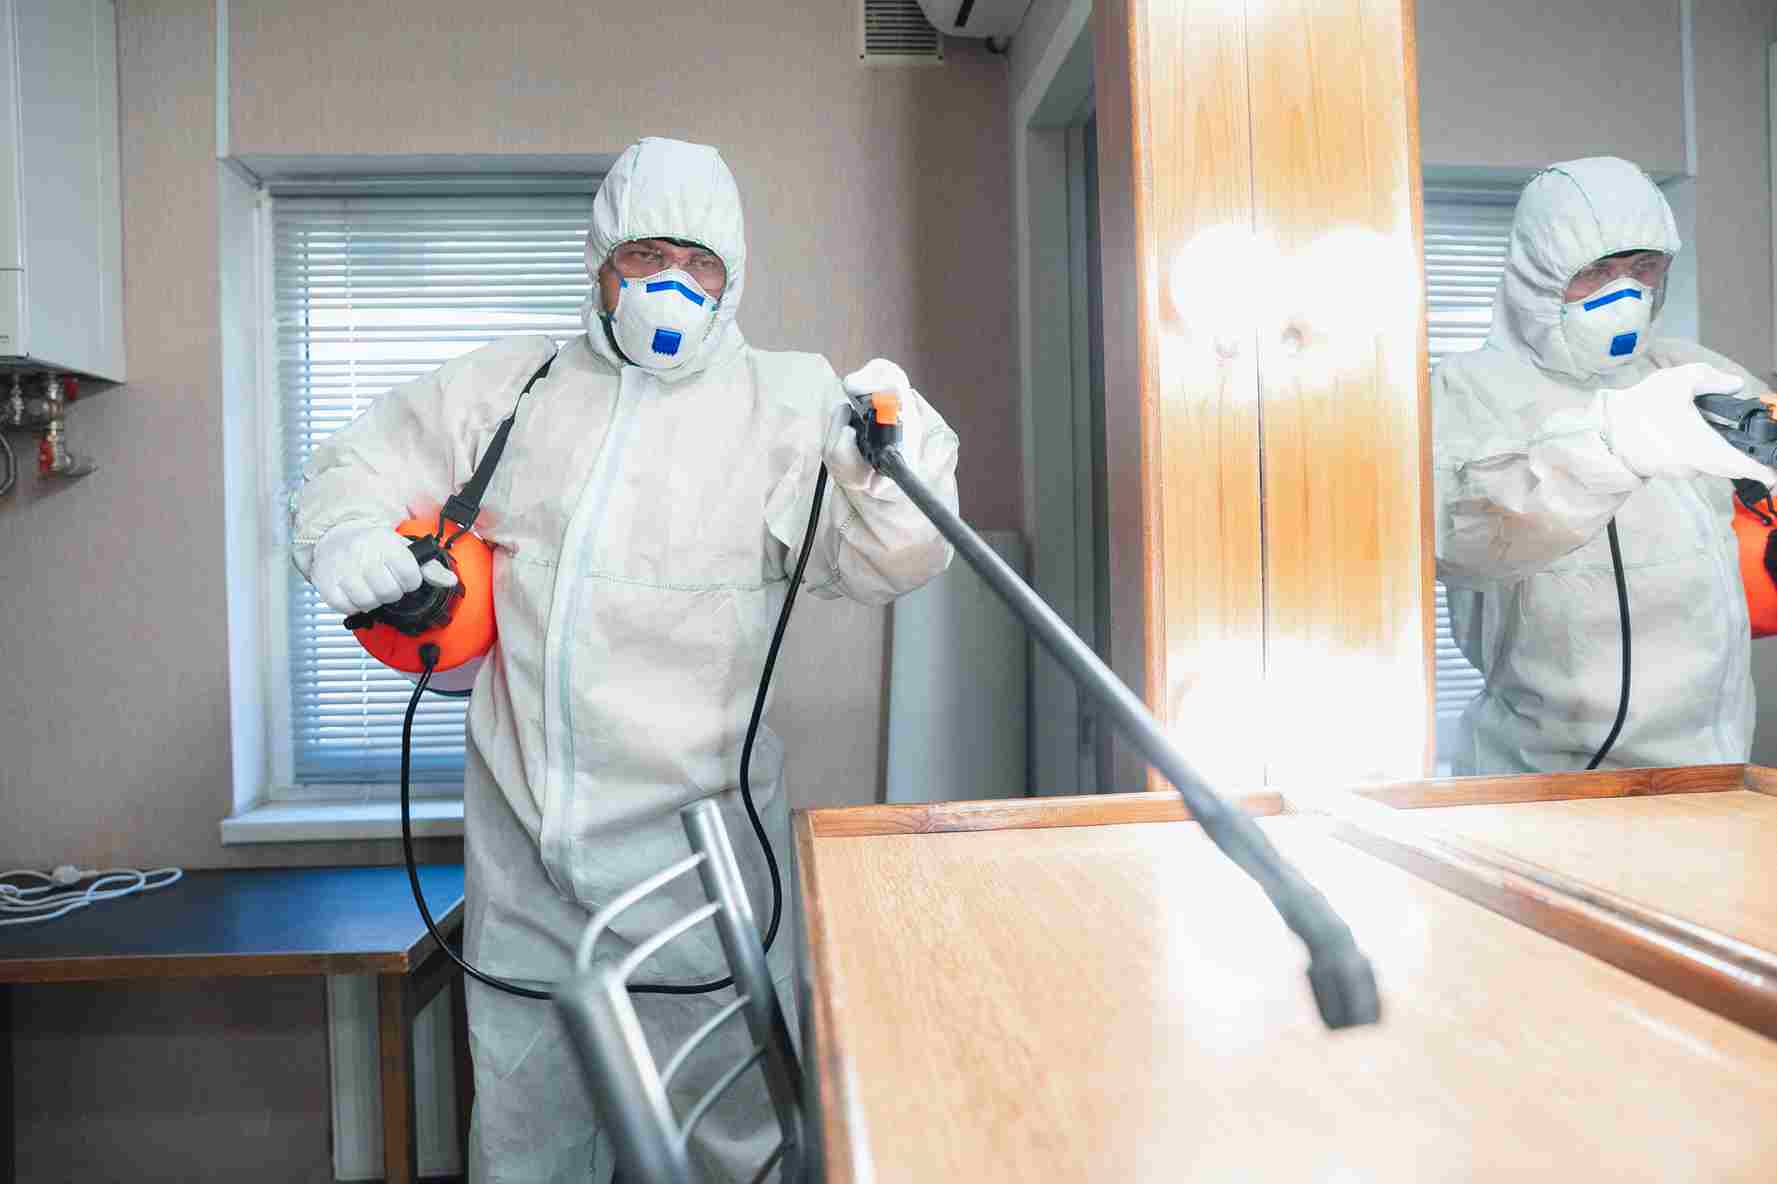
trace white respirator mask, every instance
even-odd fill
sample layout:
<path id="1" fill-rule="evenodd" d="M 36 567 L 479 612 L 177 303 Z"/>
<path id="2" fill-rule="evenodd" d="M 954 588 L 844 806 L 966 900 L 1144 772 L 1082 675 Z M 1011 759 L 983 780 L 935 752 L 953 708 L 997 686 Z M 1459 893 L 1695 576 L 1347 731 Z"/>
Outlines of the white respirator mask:
<path id="1" fill-rule="evenodd" d="M 674 267 L 640 279 L 621 278 L 616 311 L 607 318 L 619 350 L 635 365 L 655 371 L 671 371 L 683 365 L 696 354 L 715 319 L 717 299 L 706 293 L 688 272 Z"/>
<path id="2" fill-rule="evenodd" d="M 1624 276 L 1599 289 L 1585 300 L 1562 304 L 1562 330 L 1575 362 L 1587 372 L 1597 373 L 1615 369 L 1628 363 L 1645 350 L 1657 292 L 1630 276 Z"/>

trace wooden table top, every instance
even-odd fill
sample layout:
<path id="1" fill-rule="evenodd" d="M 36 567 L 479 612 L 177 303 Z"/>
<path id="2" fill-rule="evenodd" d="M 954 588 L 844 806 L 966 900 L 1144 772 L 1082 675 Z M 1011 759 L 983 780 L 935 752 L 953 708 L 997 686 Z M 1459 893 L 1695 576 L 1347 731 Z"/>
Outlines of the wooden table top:
<path id="1" fill-rule="evenodd" d="M 1413 811 L 1415 820 L 1443 832 L 1476 839 L 1510 854 L 1775 952 L 1777 945 L 1777 797 L 1744 789 L 1718 792 L 1463 806 Z"/>
<path id="2" fill-rule="evenodd" d="M 88 981 L 144 977 L 191 977 L 408 972 L 435 948 L 414 902 L 405 868 L 247 869 L 192 871 L 168 888 L 98 903 L 44 924 L 0 927 L 0 982 Z M 442 931 L 449 933 L 461 923 L 464 871 L 460 865 L 425 865 L 418 869 L 429 908 Z"/>
<path id="3" fill-rule="evenodd" d="M 1329 837 L 1318 818 L 1276 817 L 1259 823 L 1342 913 L 1376 964 L 1385 1010 L 1381 1026 L 1330 1034 L 1318 1023 L 1304 975 L 1305 954 L 1252 884 L 1212 849 L 1194 824 L 1184 822 L 858 837 L 808 837 L 810 938 L 819 952 L 812 987 L 829 1034 L 810 1056 L 828 1106 L 830 1180 L 1202 1180 L 1396 1181 L 1493 1179 L 1770 1180 L 1777 1141 L 1777 1044 Z"/>

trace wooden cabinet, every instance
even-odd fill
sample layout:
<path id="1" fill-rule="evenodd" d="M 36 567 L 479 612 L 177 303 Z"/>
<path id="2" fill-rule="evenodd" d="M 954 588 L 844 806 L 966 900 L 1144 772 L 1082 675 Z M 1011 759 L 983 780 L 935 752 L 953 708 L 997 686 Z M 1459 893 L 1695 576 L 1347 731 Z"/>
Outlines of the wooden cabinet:
<path id="1" fill-rule="evenodd" d="M 1776 897 L 1763 870 L 1777 824 L 1777 772 L 1730 766 L 1374 784 L 1356 795 L 1318 782 L 1241 799 L 1261 830 L 1339 912 L 1374 965 L 1383 1003 L 1381 1023 L 1328 1033 L 1313 1014 L 1301 950 L 1256 886 L 1213 849 L 1170 794 L 880 806 L 806 812 L 796 817 L 804 1058 L 812 1081 L 811 1126 L 831 1181 L 1533 1180 L 1769 1180 L 1777 1143 Z M 1664 843 L 1623 844 L 1658 818 Z"/>

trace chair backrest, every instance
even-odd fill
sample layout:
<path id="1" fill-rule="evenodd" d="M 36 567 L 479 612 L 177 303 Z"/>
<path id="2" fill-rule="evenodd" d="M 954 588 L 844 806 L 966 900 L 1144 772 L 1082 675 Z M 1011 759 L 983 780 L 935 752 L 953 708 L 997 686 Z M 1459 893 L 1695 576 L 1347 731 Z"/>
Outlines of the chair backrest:
<path id="1" fill-rule="evenodd" d="M 630 889 L 594 917 L 580 943 L 576 974 L 557 989 L 555 996 L 613 1139 L 624 1184 L 696 1184 L 688 1148 L 692 1132 L 720 1098 L 755 1065 L 763 1073 L 782 1138 L 753 1178 L 759 1182 L 781 1163 L 781 1181 L 802 1179 L 802 1078 L 786 1020 L 776 996 L 756 924 L 720 812 L 714 800 L 703 799 L 680 814 L 693 854 Z M 707 920 L 715 926 L 734 984 L 735 998 L 710 1017 L 661 1067 L 646 1040 L 629 992 L 634 974 L 654 954 Z M 599 938 L 627 909 L 695 870 L 709 900 L 618 957 L 593 957 Z M 669 1104 L 668 1086 L 693 1052 L 739 1015 L 751 1040 L 751 1052 L 728 1069 L 681 1119 Z"/>

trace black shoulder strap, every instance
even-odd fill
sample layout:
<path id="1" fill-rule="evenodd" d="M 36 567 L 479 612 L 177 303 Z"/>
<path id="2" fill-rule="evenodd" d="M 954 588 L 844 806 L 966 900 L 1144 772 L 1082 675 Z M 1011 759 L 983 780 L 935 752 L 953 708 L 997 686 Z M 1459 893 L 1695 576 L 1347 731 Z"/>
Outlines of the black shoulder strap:
<path id="1" fill-rule="evenodd" d="M 515 401 L 513 412 L 501 422 L 469 481 L 455 494 L 448 499 L 441 513 L 440 534 L 443 528 L 442 520 L 447 519 L 464 530 L 470 529 L 478 515 L 481 501 L 501 457 L 517 412 L 517 405 L 536 383 L 546 375 L 557 355 L 552 354 L 531 376 Z"/>

